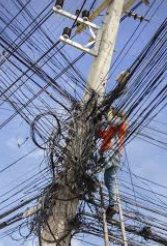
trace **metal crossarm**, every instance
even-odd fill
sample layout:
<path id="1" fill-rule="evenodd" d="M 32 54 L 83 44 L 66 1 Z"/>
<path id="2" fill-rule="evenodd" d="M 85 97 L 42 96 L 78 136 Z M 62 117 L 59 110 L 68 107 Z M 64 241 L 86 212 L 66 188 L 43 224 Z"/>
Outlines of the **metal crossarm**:
<path id="1" fill-rule="evenodd" d="M 66 11 L 62 9 L 58 9 L 58 8 L 54 6 L 53 9 L 53 11 L 70 19 L 75 20 L 77 19 L 77 22 L 81 23 L 85 25 L 93 28 L 98 30 L 98 29 L 101 27 L 89 21 L 85 21 L 83 18 L 79 17 L 77 17 L 77 16 Z"/>

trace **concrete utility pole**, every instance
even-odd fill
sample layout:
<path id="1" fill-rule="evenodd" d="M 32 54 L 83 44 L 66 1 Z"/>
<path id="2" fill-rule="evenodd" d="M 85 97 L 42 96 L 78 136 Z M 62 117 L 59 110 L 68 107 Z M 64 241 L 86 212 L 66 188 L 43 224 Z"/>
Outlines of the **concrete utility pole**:
<path id="1" fill-rule="evenodd" d="M 107 11 L 106 15 L 102 29 L 102 37 L 100 41 L 100 47 L 98 56 L 94 59 L 93 63 L 88 80 L 88 86 L 94 90 L 100 97 L 103 97 L 104 95 L 106 85 L 108 74 L 111 64 L 111 62 L 115 45 L 117 35 L 121 16 L 123 9 L 124 4 L 124 0 L 114 0 L 109 7 L 108 11 Z M 88 94 L 85 94 L 84 101 L 88 100 L 87 99 Z"/>
<path id="2" fill-rule="evenodd" d="M 97 42 L 99 42 L 99 51 L 98 55 L 94 59 L 91 71 L 88 80 L 88 87 L 93 89 L 99 96 L 100 100 L 102 100 L 105 90 L 106 83 L 109 70 L 111 63 L 114 47 L 116 40 L 119 24 L 124 4 L 124 0 L 111 0 L 111 3 L 107 12 L 101 31 L 102 32 L 101 39 Z M 42 246 L 69 246 L 71 239 L 71 222 L 75 219 L 77 207 L 79 200 L 74 193 L 73 193 L 68 185 L 64 183 L 63 178 L 61 184 L 57 186 L 57 199 L 55 199 L 55 204 L 52 210 L 52 215 L 50 215 L 46 222 L 46 225 L 42 233 Z M 90 96 L 88 93 L 85 93 L 83 101 L 86 103 Z M 70 180 L 70 170 L 66 179 Z"/>

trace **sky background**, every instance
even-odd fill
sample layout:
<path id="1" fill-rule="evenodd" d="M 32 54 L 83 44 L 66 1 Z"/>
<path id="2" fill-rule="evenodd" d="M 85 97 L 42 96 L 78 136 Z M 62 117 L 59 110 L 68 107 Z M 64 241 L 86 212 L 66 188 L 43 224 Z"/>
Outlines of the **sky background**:
<path id="1" fill-rule="evenodd" d="M 131 170 L 136 174 L 154 181 L 167 187 L 167 181 L 166 177 L 167 169 L 167 152 L 164 150 L 143 141 L 136 137 L 133 141 L 128 144 L 126 148 Z M 0 130 L 0 169 L 2 169 L 23 155 L 24 155 L 34 148 L 30 135 L 30 128 L 18 115 L 8 124 Z M 45 167 L 46 163 L 41 163 L 44 157 L 44 152 L 38 148 L 30 155 L 19 162 L 15 165 L 0 174 L 0 201 L 5 199 L 9 195 L 5 195 L 11 188 L 19 184 L 30 177 L 35 173 L 41 170 Z M 128 68 L 132 63 L 157 29 L 166 16 L 167 2 L 164 1 L 159 10 L 153 17 L 129 51 L 125 58 L 118 67 L 113 68 L 112 74 L 106 90 L 109 91 L 115 83 L 115 79 L 119 74 L 122 71 Z M 143 28 L 145 24 L 141 24 L 134 38 L 129 43 L 128 40 L 132 33 L 140 23 L 130 18 L 121 23 L 113 60 L 114 61 L 123 47 L 127 42 L 129 47 L 138 34 Z M 62 21 L 62 17 L 55 14 L 48 20 L 44 26 L 45 30 L 49 29 L 50 32 L 55 40 L 56 42 L 58 40 L 63 28 L 68 24 Z M 84 77 L 87 78 L 91 67 L 92 59 L 88 54 L 82 60 L 77 63 L 77 66 L 81 71 Z M 165 108 L 156 118 L 154 122 L 151 123 L 159 129 L 164 130 L 167 128 L 167 113 Z M 0 122 L 2 122 L 10 116 L 13 112 L 13 108 L 6 103 L 0 107 Z M 31 11 L 33 8 L 33 14 L 35 15 L 48 2 L 45 0 L 31 0 Z M 0 205 L 1 211 L 3 212 L 12 205 L 7 206 L 10 202 L 19 201 L 25 194 L 24 190 L 14 197 Z M 14 241 L 11 237 L 0 238 L 0 246 L 13 246 L 22 245 L 22 242 Z M 65 7 L 72 12 L 81 5 L 81 1 L 71 1 L 66 0 Z M 68 56 L 72 58 L 76 57 L 81 52 L 69 46 L 64 49 Z M 12 11 L 11 0 L 0 0 L 9 11 Z M 144 5 L 137 10 L 138 14 L 143 14 L 148 10 Z M 157 7 L 159 2 L 158 0 L 151 12 L 145 17 L 149 20 L 152 14 Z M 78 42 L 86 40 L 87 34 L 85 33 L 80 37 L 75 38 Z M 74 241 L 72 246 L 81 246 L 81 241 Z M 32 53 L 32 59 L 36 61 L 37 54 Z M 32 246 L 32 242 L 25 242 L 24 246 Z M 35 184 L 34 189 L 38 191 L 42 188 Z M 96 22 L 100 24 L 103 17 L 102 15 Z M 48 180 L 48 178 L 44 172 L 42 178 Z M 0 12 L 4 11 L 3 6 L 0 4 Z M 167 195 L 164 190 L 162 194 Z M 26 24 L 21 20 L 22 25 Z M 26 1 L 22 0 L 23 5 Z M 95 240 L 98 245 L 99 241 Z"/>

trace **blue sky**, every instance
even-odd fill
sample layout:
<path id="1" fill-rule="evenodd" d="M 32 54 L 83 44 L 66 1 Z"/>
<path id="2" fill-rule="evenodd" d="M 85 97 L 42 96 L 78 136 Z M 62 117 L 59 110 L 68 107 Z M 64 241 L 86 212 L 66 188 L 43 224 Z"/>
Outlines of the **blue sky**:
<path id="1" fill-rule="evenodd" d="M 166 161 L 167 157 L 167 152 L 136 138 L 126 147 L 131 168 L 136 174 L 150 179 L 167 186 L 167 181 L 166 177 L 167 169 Z M 0 165 L 0 170 L 21 156 L 25 154 L 33 148 L 34 148 L 30 136 L 30 130 L 28 125 L 26 125 L 18 116 L 4 127 L 0 132 L 0 154 L 1 158 Z M 0 195 L 4 194 L 14 186 L 15 186 L 43 168 L 45 164 L 43 164 L 40 168 L 39 165 L 44 156 L 44 152 L 39 149 L 30 155 L 11 168 L 1 174 L 0 181 Z M 114 71 L 107 86 L 107 91 L 111 89 L 117 75 L 123 70 L 129 67 L 132 63 L 166 16 L 167 3 L 165 0 L 164 3 L 151 21 L 144 30 L 133 46 L 131 48 L 126 58 L 122 60 L 121 65 L 116 69 Z M 115 60 L 117 56 L 129 38 L 134 29 L 138 26 L 139 22 L 135 21 L 132 19 L 128 19 L 120 25 L 120 28 L 113 60 Z M 53 15 L 47 22 L 44 27 L 45 29 L 49 28 L 55 40 L 58 40 L 60 34 L 61 34 L 63 26 L 65 25 L 60 16 Z M 92 59 L 88 54 L 82 60 L 78 62 L 77 66 L 81 71 L 85 78 L 87 78 L 91 67 Z M 0 109 L 1 114 L 0 119 L 1 124 L 7 117 L 11 115 L 13 109 L 6 103 Z M 36 0 L 32 0 L 31 8 L 33 8 L 33 13 L 40 10 L 48 2 L 45 0 L 38 1 Z M 0 239 L 0 246 L 12 246 L 21 245 L 21 242 L 19 243 L 13 240 L 9 237 Z M 164 123 L 163 128 L 160 124 L 160 129 L 166 129 L 167 126 L 166 109 L 157 116 L 156 120 Z M 75 57 L 81 52 L 72 47 L 67 47 L 64 49 L 71 58 Z M 74 1 L 73 5 L 67 3 L 65 7 L 71 11 L 73 11 L 82 4 L 77 4 Z M 11 11 L 11 0 L 2 0 L 2 3 Z M 143 14 L 147 9 L 144 5 L 137 10 L 138 14 Z M 24 195 L 24 191 L 12 200 L 19 199 Z M 28 140 L 19 149 L 18 145 L 23 143 L 28 136 Z M 81 37 L 77 37 L 77 40 L 84 39 L 86 35 L 84 33 Z M 32 58 L 33 60 L 37 59 L 38 54 L 32 54 Z M 31 246 L 31 242 L 27 242 L 24 246 Z M 80 246 L 80 242 L 75 242 L 74 246 Z M 139 32 L 143 27 L 143 23 L 137 31 Z M 147 19 L 149 19 L 152 13 L 148 14 Z M 98 21 L 99 24 L 102 18 L 102 16 Z M 21 24 L 26 25 L 23 20 Z M 131 46 L 131 42 L 127 45 Z M 47 176 L 43 176 L 44 180 Z M 21 2 L 26 3 L 26 0 Z M 35 188 L 40 189 L 40 186 Z M 153 8 L 156 9 L 157 5 Z"/>

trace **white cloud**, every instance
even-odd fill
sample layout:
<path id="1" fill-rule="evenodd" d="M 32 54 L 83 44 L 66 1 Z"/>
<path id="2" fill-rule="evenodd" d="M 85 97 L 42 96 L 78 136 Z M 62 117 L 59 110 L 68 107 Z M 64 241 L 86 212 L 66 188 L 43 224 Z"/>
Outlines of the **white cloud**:
<path id="1" fill-rule="evenodd" d="M 33 246 L 33 243 L 31 242 L 27 242 L 25 246 Z"/>
<path id="2" fill-rule="evenodd" d="M 82 245 L 81 241 L 78 240 L 74 238 L 75 239 L 72 239 L 71 245 L 74 246 L 83 246 L 83 243 Z"/>
<path id="3" fill-rule="evenodd" d="M 23 141 L 23 139 L 19 138 L 18 139 L 14 138 L 10 138 L 12 139 L 9 139 L 6 143 L 7 146 L 13 149 L 15 149 L 19 147 L 19 143 L 20 145 Z"/>
<path id="4" fill-rule="evenodd" d="M 35 240 L 27 241 L 25 245 L 26 246 L 37 246 L 38 244 L 37 243 L 37 239 L 33 239 Z"/>
<path id="5" fill-rule="evenodd" d="M 29 155 L 29 158 L 38 159 L 42 157 L 43 157 L 44 153 L 45 152 L 41 149 L 39 149 L 33 152 Z"/>

